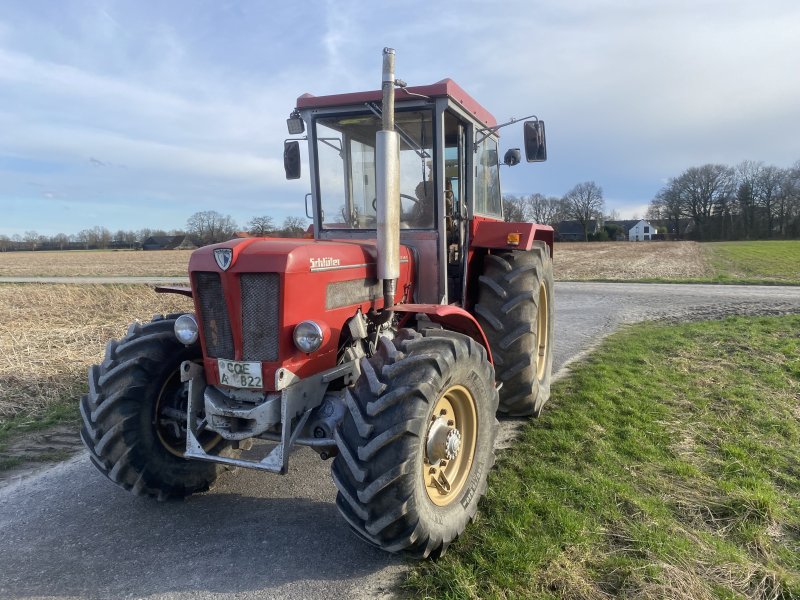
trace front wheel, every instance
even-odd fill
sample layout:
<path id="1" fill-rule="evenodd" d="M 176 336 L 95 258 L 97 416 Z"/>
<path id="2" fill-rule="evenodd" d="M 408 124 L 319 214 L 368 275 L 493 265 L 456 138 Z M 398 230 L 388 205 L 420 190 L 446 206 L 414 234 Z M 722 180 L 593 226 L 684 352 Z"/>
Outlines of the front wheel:
<path id="1" fill-rule="evenodd" d="M 208 489 L 216 478 L 220 467 L 213 463 L 183 459 L 186 442 L 188 384 L 180 382 L 180 366 L 183 361 L 201 359 L 199 343 L 188 347 L 177 341 L 173 332 L 176 315 L 165 317 L 158 316 L 145 325 L 134 323 L 123 340 L 108 342 L 104 362 L 89 369 L 89 392 L 81 398 L 80 407 L 82 420 L 81 437 L 95 466 L 114 483 L 138 495 L 147 495 L 160 498 L 182 497 Z M 226 449 L 226 443 L 215 433 L 205 432 L 199 440 L 206 450 L 218 452 Z"/>
<path id="2" fill-rule="evenodd" d="M 488 473 L 494 462 L 494 445 L 497 423 L 495 416 L 498 398 L 494 383 L 494 372 L 483 347 L 470 338 L 454 332 L 430 329 L 420 332 L 402 329 L 393 341 L 383 338 L 375 355 L 362 361 L 362 374 L 353 388 L 346 391 L 347 415 L 335 433 L 339 452 L 331 470 L 338 489 L 337 505 L 346 520 L 360 537 L 385 550 L 421 558 L 440 555 L 463 530 L 476 513 L 478 501 L 485 491 Z"/>

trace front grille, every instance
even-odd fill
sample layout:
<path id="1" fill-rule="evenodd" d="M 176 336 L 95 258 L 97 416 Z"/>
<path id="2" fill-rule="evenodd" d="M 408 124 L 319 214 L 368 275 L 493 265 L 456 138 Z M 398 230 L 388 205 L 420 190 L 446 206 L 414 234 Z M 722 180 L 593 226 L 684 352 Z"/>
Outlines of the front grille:
<path id="1" fill-rule="evenodd" d="M 234 358 L 234 347 L 230 322 L 226 307 L 225 298 L 219 274 L 214 272 L 198 272 L 194 274 L 195 284 L 198 294 L 203 332 L 208 356 L 216 358 Z"/>
<path id="2" fill-rule="evenodd" d="M 240 280 L 242 303 L 243 345 L 244 360 L 255 361 L 278 361 L 278 343 L 280 282 L 279 273 L 253 273 L 242 275 Z"/>

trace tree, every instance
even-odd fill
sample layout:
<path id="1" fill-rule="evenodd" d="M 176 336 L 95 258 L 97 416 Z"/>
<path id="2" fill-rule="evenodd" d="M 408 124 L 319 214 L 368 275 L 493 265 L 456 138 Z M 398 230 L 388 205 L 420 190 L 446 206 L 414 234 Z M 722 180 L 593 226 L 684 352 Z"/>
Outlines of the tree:
<path id="1" fill-rule="evenodd" d="M 526 198 L 527 217 L 529 221 L 542 224 L 553 226 L 557 225 L 559 221 L 566 220 L 569 216 L 569 210 L 565 202 L 562 198 L 551 196 L 547 197 L 539 193 L 534 193 Z"/>
<path id="2" fill-rule="evenodd" d="M 701 239 L 709 235 L 708 226 L 713 214 L 723 214 L 734 193 L 735 178 L 733 169 L 724 165 L 714 164 L 707 164 L 700 167 L 693 167 L 688 169 L 676 179 L 674 183 L 676 192 L 679 196 L 682 207 L 682 212 L 693 219 Z"/>
<path id="3" fill-rule="evenodd" d="M 35 251 L 40 241 L 40 237 L 38 233 L 34 230 L 29 230 L 24 233 L 23 239 L 29 247 L 31 251 Z"/>
<path id="4" fill-rule="evenodd" d="M 63 233 L 58 233 L 51 238 L 51 243 L 56 246 L 62 251 L 69 243 L 69 236 Z"/>
<path id="5" fill-rule="evenodd" d="M 12 241 L 8 236 L 4 235 L 0 235 L 0 252 L 5 252 L 10 249 L 12 245 Z"/>
<path id="6" fill-rule="evenodd" d="M 305 218 L 299 217 L 294 217 L 290 216 L 285 218 L 281 232 L 286 237 L 301 237 L 305 232 L 307 227 Z"/>
<path id="7" fill-rule="evenodd" d="M 524 198 L 511 195 L 504 195 L 503 198 L 504 218 L 506 222 L 526 222 L 527 220 L 525 212 L 525 203 Z"/>
<path id="8" fill-rule="evenodd" d="M 568 206 L 569 214 L 580 223 L 584 233 L 584 241 L 588 241 L 588 226 L 590 221 L 601 217 L 604 210 L 604 202 L 602 188 L 593 181 L 589 181 L 578 184 L 565 195 L 564 200 Z"/>
<path id="9" fill-rule="evenodd" d="M 276 230 L 276 227 L 273 218 L 269 216 L 262 216 L 258 217 L 253 217 L 248 224 L 248 230 L 251 235 L 262 237 Z"/>
<path id="10" fill-rule="evenodd" d="M 230 239 L 234 234 L 237 228 L 237 225 L 230 215 L 223 215 L 215 211 L 203 211 L 192 214 L 187 221 L 187 232 L 198 239 L 202 244 L 206 245 L 221 242 Z"/>

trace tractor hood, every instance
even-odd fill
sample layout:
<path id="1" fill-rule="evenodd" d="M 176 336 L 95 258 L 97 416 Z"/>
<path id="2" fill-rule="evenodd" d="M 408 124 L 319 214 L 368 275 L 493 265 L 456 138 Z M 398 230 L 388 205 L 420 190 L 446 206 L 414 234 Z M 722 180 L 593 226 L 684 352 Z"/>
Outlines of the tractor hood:
<path id="1" fill-rule="evenodd" d="M 274 272 L 287 274 L 362 269 L 376 265 L 377 255 L 375 241 L 329 241 L 288 238 L 247 238 L 204 247 L 192 253 L 189 265 L 189 271 L 268 272 Z M 400 263 L 407 263 L 410 259 L 410 250 L 403 246 L 400 253 Z M 230 249 L 228 260 L 223 253 L 220 263 L 215 258 L 215 251 L 220 251 Z"/>

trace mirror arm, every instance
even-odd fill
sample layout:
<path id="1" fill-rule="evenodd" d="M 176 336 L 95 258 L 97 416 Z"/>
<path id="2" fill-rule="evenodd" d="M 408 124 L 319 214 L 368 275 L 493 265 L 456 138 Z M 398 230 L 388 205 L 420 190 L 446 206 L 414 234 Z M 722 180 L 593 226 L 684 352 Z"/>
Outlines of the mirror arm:
<path id="1" fill-rule="evenodd" d="M 481 138 L 474 143 L 475 147 L 479 144 L 492 134 L 504 127 L 515 123 L 524 120 L 532 118 L 538 121 L 538 117 L 535 115 L 530 115 L 525 117 L 519 118 L 512 118 L 508 121 L 498 125 L 488 128 L 484 128 L 477 130 L 476 134 L 485 134 Z"/>

